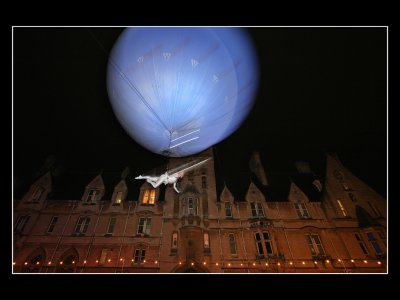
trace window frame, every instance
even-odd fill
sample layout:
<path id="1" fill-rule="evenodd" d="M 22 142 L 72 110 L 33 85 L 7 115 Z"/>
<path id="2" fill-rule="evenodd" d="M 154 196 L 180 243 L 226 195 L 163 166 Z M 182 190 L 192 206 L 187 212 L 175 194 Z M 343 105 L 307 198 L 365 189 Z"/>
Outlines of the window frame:
<path id="1" fill-rule="evenodd" d="M 201 178 L 201 186 L 203 189 L 207 189 L 208 184 L 207 183 L 207 177 L 206 175 L 202 175 Z"/>
<path id="2" fill-rule="evenodd" d="M 260 202 L 250 202 L 251 212 L 252 219 L 253 218 L 261 218 L 265 217 L 265 215 L 262 203 Z"/>
<path id="3" fill-rule="evenodd" d="M 265 255 L 265 253 L 268 255 L 274 255 L 273 244 L 269 231 L 256 231 L 254 234 L 256 245 L 257 251 L 259 255 Z M 265 235 L 267 235 L 267 239 L 266 240 Z"/>
<path id="4" fill-rule="evenodd" d="M 25 228 L 26 225 L 31 217 L 30 215 L 20 215 L 15 223 L 14 232 L 23 232 Z"/>
<path id="5" fill-rule="evenodd" d="M 124 191 L 117 191 L 115 197 L 113 205 L 121 205 L 124 199 L 123 200 L 124 196 Z"/>
<path id="6" fill-rule="evenodd" d="M 171 249 L 175 249 L 174 250 L 178 248 L 178 232 L 174 231 L 172 234 L 171 239 Z"/>
<path id="7" fill-rule="evenodd" d="M 141 203 L 143 205 L 155 205 L 156 195 L 156 189 L 147 188 L 146 190 L 145 188 L 143 195 Z"/>
<path id="8" fill-rule="evenodd" d="M 106 235 L 113 235 L 113 231 L 114 232 L 117 219 L 116 217 L 112 216 L 110 218 L 109 216 L 109 221 L 107 227 Z M 111 227 L 111 231 L 110 229 Z"/>
<path id="9" fill-rule="evenodd" d="M 310 233 L 305 235 L 306 237 L 307 243 L 313 256 L 324 255 L 326 255 L 325 249 L 324 248 L 320 237 L 319 234 L 314 233 Z M 317 237 L 319 242 L 318 244 L 315 240 L 315 237 Z"/>
<path id="10" fill-rule="evenodd" d="M 310 213 L 309 215 L 308 209 L 305 203 L 296 203 L 294 204 L 298 217 L 303 219 L 308 218 L 306 219 L 310 218 Z"/>
<path id="11" fill-rule="evenodd" d="M 188 216 L 192 215 L 193 216 L 198 216 L 198 199 L 191 196 L 189 197 L 187 197 L 187 207 L 186 211 Z M 190 211 L 194 211 L 193 212 L 191 215 Z"/>
<path id="12" fill-rule="evenodd" d="M 230 202 L 224 202 L 225 216 L 227 218 L 233 218 L 232 205 Z M 229 215 L 228 216 L 227 211 L 229 211 Z"/>
<path id="13" fill-rule="evenodd" d="M 139 264 L 144 263 L 146 254 L 146 249 L 144 248 L 135 248 L 134 253 L 134 263 Z"/>
<path id="14" fill-rule="evenodd" d="M 228 233 L 228 237 L 230 253 L 233 256 L 237 256 L 237 246 L 236 237 L 235 233 Z M 233 250 L 235 251 L 232 251 Z"/>
<path id="15" fill-rule="evenodd" d="M 59 219 L 59 216 L 53 216 L 47 228 L 46 233 L 49 234 L 53 233 L 55 227 Z"/>
<path id="16" fill-rule="evenodd" d="M 139 217 L 138 222 L 137 235 L 150 235 L 152 223 L 151 217 Z M 141 224 L 141 220 L 143 220 L 143 224 Z"/>
<path id="17" fill-rule="evenodd" d="M 369 231 L 365 232 L 366 235 L 368 240 L 372 246 L 375 252 L 375 254 L 377 254 L 379 255 L 384 253 L 384 251 L 380 244 L 378 242 L 377 238 L 375 236 L 373 231 Z"/>
<path id="18" fill-rule="evenodd" d="M 40 200 L 45 190 L 43 187 L 40 187 L 36 188 L 29 202 L 36 203 L 40 202 Z"/>
<path id="19" fill-rule="evenodd" d="M 91 188 L 88 192 L 85 200 L 84 203 L 89 204 L 91 204 L 96 203 L 97 199 L 97 196 L 100 195 L 100 191 L 99 189 Z"/>
<path id="20" fill-rule="evenodd" d="M 354 235 L 358 244 L 360 248 L 363 253 L 363 254 L 368 255 L 369 253 L 368 249 L 363 239 L 361 234 L 359 233 L 354 233 Z"/>
<path id="21" fill-rule="evenodd" d="M 85 235 L 87 232 L 91 219 L 89 216 L 80 216 L 75 227 L 74 234 Z M 79 231 L 78 229 L 79 227 Z"/>
<path id="22" fill-rule="evenodd" d="M 342 199 L 337 199 L 337 203 L 341 212 L 342 216 L 345 217 L 349 217 L 347 211 L 344 206 L 341 200 Z"/>

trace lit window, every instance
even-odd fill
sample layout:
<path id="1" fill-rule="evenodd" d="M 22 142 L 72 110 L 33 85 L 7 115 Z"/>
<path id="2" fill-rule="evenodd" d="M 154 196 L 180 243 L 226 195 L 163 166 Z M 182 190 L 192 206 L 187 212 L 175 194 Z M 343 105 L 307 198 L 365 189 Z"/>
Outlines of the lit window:
<path id="1" fill-rule="evenodd" d="M 146 189 L 144 193 L 142 203 L 145 204 L 154 204 L 155 202 L 155 194 L 156 190 L 154 189 Z"/>
<path id="2" fill-rule="evenodd" d="M 261 234 L 257 232 L 256 234 L 255 232 L 255 236 L 257 247 L 258 253 L 261 255 L 263 255 L 265 250 L 267 254 L 273 254 L 272 242 L 270 238 L 270 236 L 268 232 L 263 232 L 261 236 Z M 263 248 L 263 244 L 264 246 L 265 248 Z"/>
<path id="3" fill-rule="evenodd" d="M 264 217 L 264 213 L 263 208 L 261 203 L 257 203 L 253 202 L 249 204 L 251 205 L 252 218 L 253 217 Z"/>
<path id="4" fill-rule="evenodd" d="M 22 232 L 24 228 L 28 221 L 29 221 L 30 217 L 29 215 L 23 215 L 25 216 L 20 216 L 15 224 L 14 231 L 17 232 Z"/>
<path id="5" fill-rule="evenodd" d="M 107 234 L 111 234 L 113 233 L 116 221 L 116 217 L 110 217 L 107 230 Z"/>
<path id="6" fill-rule="evenodd" d="M 78 221 L 75 229 L 75 233 L 78 234 L 85 234 L 87 231 L 90 221 L 90 217 L 80 217 Z"/>
<path id="7" fill-rule="evenodd" d="M 47 233 L 52 233 L 56 224 L 58 221 L 59 217 L 57 216 L 53 216 L 53 218 L 52 218 L 47 230 Z"/>
<path id="8" fill-rule="evenodd" d="M 210 247 L 209 239 L 209 235 L 208 233 L 204 233 L 203 235 L 204 245 L 204 249 L 209 249 Z"/>
<path id="9" fill-rule="evenodd" d="M 110 251 L 110 249 L 102 249 L 101 255 L 99 261 L 100 264 L 104 264 L 106 262 L 107 256 Z"/>
<path id="10" fill-rule="evenodd" d="M 206 187 L 207 189 L 207 178 L 204 174 L 201 178 L 201 187 L 205 189 Z"/>
<path id="11" fill-rule="evenodd" d="M 380 214 L 374 205 L 369 201 L 367 202 L 369 206 L 375 215 L 375 216 L 379 217 L 380 215 Z"/>
<path id="12" fill-rule="evenodd" d="M 99 190 L 93 189 L 91 189 L 88 194 L 85 202 L 88 203 L 95 203 L 96 201 L 97 195 L 99 194 Z"/>
<path id="13" fill-rule="evenodd" d="M 122 203 L 123 197 L 123 191 L 118 191 L 115 198 L 114 205 L 118 205 Z"/>
<path id="14" fill-rule="evenodd" d="M 140 219 L 139 217 L 139 223 L 137 233 L 140 234 L 150 234 L 151 224 L 151 218 L 145 218 L 141 217 Z"/>
<path id="15" fill-rule="evenodd" d="M 325 253 L 318 235 L 317 234 L 314 234 L 310 235 L 306 235 L 306 238 L 309 246 L 312 253 L 312 255 L 324 255 Z"/>
<path id="16" fill-rule="evenodd" d="M 302 218 L 309 218 L 309 214 L 306 206 L 304 203 L 295 203 L 297 204 L 293 204 L 295 205 L 296 211 L 299 217 Z"/>
<path id="17" fill-rule="evenodd" d="M 232 216 L 232 210 L 231 203 L 227 202 L 225 202 L 225 214 L 227 218 L 233 217 Z"/>
<path id="18" fill-rule="evenodd" d="M 347 215 L 346 211 L 340 200 L 338 198 L 337 202 L 344 217 L 348 216 Z"/>
<path id="19" fill-rule="evenodd" d="M 40 188 L 42 187 L 38 188 L 37 188 L 34 193 L 32 197 L 32 200 L 30 201 L 35 202 L 39 202 L 40 199 L 44 191 L 44 188 Z"/>
<path id="20" fill-rule="evenodd" d="M 172 235 L 172 241 L 171 248 L 173 249 L 177 249 L 178 245 L 178 233 L 176 232 L 175 231 Z"/>
<path id="21" fill-rule="evenodd" d="M 237 251 L 236 242 L 235 234 L 233 233 L 229 233 L 229 241 L 230 251 L 231 255 L 237 255 Z"/>
<path id="22" fill-rule="evenodd" d="M 367 232 L 366 234 L 368 239 L 374 248 L 377 255 L 378 254 L 382 254 L 383 252 L 382 248 L 381 247 L 377 241 L 373 233 L 371 232 Z"/>
<path id="23" fill-rule="evenodd" d="M 143 263 L 145 259 L 146 250 L 144 249 L 135 249 L 134 256 L 134 262 L 137 263 Z"/>
<path id="24" fill-rule="evenodd" d="M 368 252 L 364 242 L 363 241 L 361 237 L 358 233 L 355 233 L 355 237 L 361 249 L 364 254 L 368 254 Z"/>

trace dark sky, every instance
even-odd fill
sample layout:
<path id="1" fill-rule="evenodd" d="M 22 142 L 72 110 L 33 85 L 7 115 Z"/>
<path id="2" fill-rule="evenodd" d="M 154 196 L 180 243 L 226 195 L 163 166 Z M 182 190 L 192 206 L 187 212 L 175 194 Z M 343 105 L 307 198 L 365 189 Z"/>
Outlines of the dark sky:
<path id="1" fill-rule="evenodd" d="M 336 152 L 344 165 L 382 195 L 386 196 L 387 153 L 386 132 L 386 69 L 386 28 L 271 28 L 247 28 L 258 50 L 261 78 L 255 106 L 243 125 L 230 137 L 217 145 L 218 158 L 233 171 L 246 163 L 252 150 L 259 150 L 270 172 L 290 171 L 295 160 L 308 160 L 316 174 L 323 172 L 324 152 Z M 28 183 L 50 155 L 55 155 L 56 159 L 67 168 L 79 171 L 98 172 L 102 169 L 121 171 L 124 165 L 129 165 L 132 171 L 139 174 L 165 162 L 165 158 L 150 152 L 140 146 L 127 135 L 114 116 L 106 91 L 106 75 L 108 52 L 124 28 L 40 28 L 29 27 L 13 29 L 13 71 L 14 75 L 13 100 L 13 163 L 15 184 Z"/>

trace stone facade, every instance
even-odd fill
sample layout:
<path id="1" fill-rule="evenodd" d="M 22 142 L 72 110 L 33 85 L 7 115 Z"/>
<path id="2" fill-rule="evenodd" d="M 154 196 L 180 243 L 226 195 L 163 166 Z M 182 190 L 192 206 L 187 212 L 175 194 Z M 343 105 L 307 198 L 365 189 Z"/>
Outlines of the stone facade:
<path id="1" fill-rule="evenodd" d="M 115 186 L 105 186 L 102 174 L 98 175 L 83 188 L 83 197 L 69 200 L 47 199 L 53 188 L 53 179 L 50 171 L 37 180 L 20 200 L 14 200 L 14 226 L 13 269 L 15 273 L 26 272 L 127 273 L 170 272 L 236 273 L 387 273 L 386 210 L 386 200 L 379 195 L 344 167 L 336 156 L 327 155 L 326 174 L 324 180 L 316 178 L 311 184 L 320 195 L 319 199 L 314 199 L 293 179 L 287 199 L 275 202 L 268 198 L 268 179 L 262 166 L 260 156 L 256 153 L 249 162 L 255 179 L 250 181 L 243 199 L 238 199 L 229 184 L 218 185 L 214 159 L 184 176 L 180 183 L 181 194 L 176 193 L 170 185 L 154 190 L 147 182 L 143 183 L 136 198 L 128 197 L 129 183 L 126 176 L 122 176 Z M 170 158 L 170 168 L 179 165 L 183 159 Z M 105 190 L 112 188 L 111 198 L 106 199 Z M 213 155 L 211 149 L 202 155 Z"/>

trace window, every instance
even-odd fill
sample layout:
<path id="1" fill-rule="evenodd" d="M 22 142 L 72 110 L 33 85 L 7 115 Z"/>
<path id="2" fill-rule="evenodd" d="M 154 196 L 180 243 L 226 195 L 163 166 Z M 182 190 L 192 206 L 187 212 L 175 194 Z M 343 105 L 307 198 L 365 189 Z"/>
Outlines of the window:
<path id="1" fill-rule="evenodd" d="M 270 236 L 268 232 L 264 232 L 261 234 L 257 232 L 256 234 L 255 232 L 255 236 L 257 247 L 258 252 L 260 255 L 264 255 L 264 250 L 265 249 L 266 253 L 269 254 L 273 254 L 272 242 L 270 238 Z M 264 246 L 265 248 L 262 247 Z"/>
<path id="2" fill-rule="evenodd" d="M 47 233 L 52 233 L 57 222 L 59 218 L 58 216 L 53 216 L 53 218 L 52 218 L 47 230 Z"/>
<path id="3" fill-rule="evenodd" d="M 338 198 L 337 202 L 341 211 L 342 214 L 345 218 L 347 215 L 347 214 L 345 209 L 340 200 Z"/>
<path id="4" fill-rule="evenodd" d="M 207 189 L 207 177 L 204 175 L 202 175 L 201 180 L 201 187 L 205 189 L 206 187 Z"/>
<path id="5" fill-rule="evenodd" d="M 311 251 L 313 256 L 316 255 L 325 255 L 325 253 L 318 235 L 316 234 L 309 234 L 311 235 L 306 235 L 306 238 Z"/>
<path id="6" fill-rule="evenodd" d="M 75 229 L 75 233 L 78 234 L 85 234 L 87 231 L 90 221 L 90 217 L 80 217 L 78 221 Z"/>
<path id="7" fill-rule="evenodd" d="M 231 203 L 229 202 L 225 202 L 225 214 L 227 218 L 231 218 L 232 216 L 232 210 Z"/>
<path id="8" fill-rule="evenodd" d="M 146 190 L 145 190 L 142 202 L 142 204 L 154 204 L 155 202 L 155 194 L 156 190 L 154 189 L 148 189 Z"/>
<path id="9" fill-rule="evenodd" d="M 146 251 L 145 249 L 135 249 L 134 256 L 134 262 L 137 263 L 143 263 L 145 261 L 145 257 Z"/>
<path id="10" fill-rule="evenodd" d="M 263 244 L 262 242 L 261 235 L 258 233 L 256 233 L 255 236 L 257 247 L 258 253 L 261 255 L 265 254 L 264 253 L 263 247 L 262 244 Z"/>
<path id="11" fill-rule="evenodd" d="M 257 203 L 253 202 L 249 204 L 251 205 L 252 218 L 253 217 L 264 217 L 264 215 L 263 208 L 261 203 Z"/>
<path id="12" fill-rule="evenodd" d="M 377 231 L 378 234 L 380 238 L 386 247 L 387 244 L 386 243 L 386 233 L 383 231 Z"/>
<path id="13" fill-rule="evenodd" d="M 107 256 L 110 251 L 110 249 L 102 249 L 101 255 L 99 261 L 100 264 L 104 264 L 106 262 Z"/>
<path id="14" fill-rule="evenodd" d="M 151 224 L 151 218 L 145 218 L 141 217 L 140 219 L 139 217 L 139 223 L 137 233 L 140 234 L 150 234 Z"/>
<path id="15" fill-rule="evenodd" d="M 203 235 L 204 245 L 204 249 L 208 249 L 210 248 L 209 239 L 209 235 L 208 233 L 204 233 Z"/>
<path id="16" fill-rule="evenodd" d="M 111 235 L 113 233 L 116 221 L 116 217 L 110 217 L 108 225 L 107 231 L 106 235 L 107 234 Z"/>
<path id="17" fill-rule="evenodd" d="M 230 251 L 231 255 L 237 255 L 237 251 L 236 242 L 235 234 L 233 233 L 229 233 L 229 241 Z"/>
<path id="18" fill-rule="evenodd" d="M 40 198 L 42 195 L 44 191 L 44 188 L 40 187 L 41 188 L 37 188 L 34 193 L 32 197 L 32 200 L 30 201 L 35 202 L 39 202 Z"/>
<path id="19" fill-rule="evenodd" d="M 99 194 L 99 190 L 93 189 L 91 189 L 88 194 L 85 202 L 88 203 L 95 203 L 96 201 L 97 195 Z"/>
<path id="20" fill-rule="evenodd" d="M 194 198 L 190 197 L 187 200 L 188 206 L 187 204 L 187 209 L 188 215 L 196 215 L 198 214 L 197 199 L 192 199 Z"/>
<path id="21" fill-rule="evenodd" d="M 361 237 L 358 233 L 355 233 L 355 237 L 361 249 L 364 254 L 368 254 L 367 248 L 366 247 Z"/>
<path id="22" fill-rule="evenodd" d="M 366 234 L 368 239 L 374 248 L 377 255 L 378 254 L 382 254 L 383 252 L 382 248 L 381 247 L 377 241 L 373 233 L 374 232 L 367 232 Z"/>
<path id="23" fill-rule="evenodd" d="M 369 206 L 375 215 L 376 216 L 378 216 L 379 218 L 380 215 L 378 211 L 374 205 L 369 201 L 367 202 Z"/>
<path id="24" fill-rule="evenodd" d="M 177 249 L 178 245 L 178 233 L 176 232 L 175 231 L 172 235 L 172 239 L 171 248 L 173 249 Z"/>
<path id="25" fill-rule="evenodd" d="M 123 191 L 118 191 L 115 198 L 114 205 L 120 205 L 122 203 L 123 197 Z"/>
<path id="26" fill-rule="evenodd" d="M 309 218 L 309 214 L 306 206 L 304 203 L 296 203 L 295 205 L 296 211 L 299 217 L 302 218 Z"/>
<path id="27" fill-rule="evenodd" d="M 17 221 L 15 225 L 14 231 L 17 232 L 21 232 L 23 231 L 25 226 L 29 220 L 30 218 L 30 216 L 28 215 L 23 215 L 25 216 L 20 216 L 17 220 Z"/>
<path id="28" fill-rule="evenodd" d="M 354 194 L 352 193 L 348 193 L 348 195 L 352 202 L 357 202 L 357 200 Z"/>

